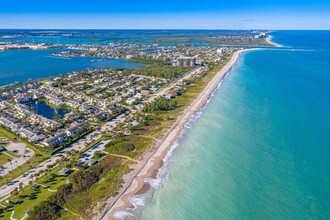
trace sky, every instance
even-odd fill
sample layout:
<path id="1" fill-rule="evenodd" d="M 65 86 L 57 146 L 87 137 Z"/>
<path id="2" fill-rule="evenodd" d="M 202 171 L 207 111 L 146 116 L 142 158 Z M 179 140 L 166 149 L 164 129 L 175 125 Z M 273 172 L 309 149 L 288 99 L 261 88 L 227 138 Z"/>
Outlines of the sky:
<path id="1" fill-rule="evenodd" d="M 330 0 L 161 0 L 92 0 L 0 0 L 0 28 L 51 29 L 265 29 L 269 30 L 300 29 L 330 29 Z"/>

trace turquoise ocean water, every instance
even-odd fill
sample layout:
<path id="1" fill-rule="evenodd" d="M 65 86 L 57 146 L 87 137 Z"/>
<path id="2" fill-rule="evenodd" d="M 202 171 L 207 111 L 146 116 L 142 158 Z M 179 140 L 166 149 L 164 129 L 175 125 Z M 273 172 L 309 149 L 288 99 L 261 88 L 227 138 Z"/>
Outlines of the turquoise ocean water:
<path id="1" fill-rule="evenodd" d="M 280 49 L 263 49 L 246 53 L 239 58 L 238 62 L 215 93 L 206 107 L 191 120 L 181 138 L 165 159 L 165 166 L 161 169 L 157 179 L 146 180 L 152 185 L 152 190 L 143 195 L 130 198 L 137 207 L 136 211 L 118 212 L 117 217 L 130 215 L 134 218 L 150 220 L 187 219 L 251 219 L 255 220 L 276 219 L 330 219 L 330 31 L 302 31 L 298 32 L 286 31 L 273 32 L 273 40 L 285 46 Z"/>

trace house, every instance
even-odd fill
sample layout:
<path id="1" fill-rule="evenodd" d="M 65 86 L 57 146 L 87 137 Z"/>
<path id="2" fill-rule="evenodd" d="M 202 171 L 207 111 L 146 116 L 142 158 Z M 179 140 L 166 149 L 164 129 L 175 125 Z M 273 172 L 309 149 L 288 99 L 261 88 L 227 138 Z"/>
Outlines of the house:
<path id="1" fill-rule="evenodd" d="M 169 94 L 177 96 L 178 94 L 177 90 L 176 90 L 172 88 L 168 90 L 167 94 Z"/>
<path id="2" fill-rule="evenodd" d="M 12 122 L 13 124 L 13 120 L 10 119 L 5 117 L 1 117 L 0 120 L 0 124 L 6 127 L 8 127 Z"/>
<path id="3" fill-rule="evenodd" d="M 33 98 L 31 97 L 18 97 L 20 98 L 16 98 L 15 101 L 18 103 L 23 104 L 28 102 L 32 102 L 33 100 Z"/>
<path id="4" fill-rule="evenodd" d="M 92 166 L 95 165 L 98 161 L 93 159 L 89 159 L 91 160 L 86 161 L 86 163 L 88 166 Z"/>
<path id="5" fill-rule="evenodd" d="M 120 96 L 116 97 L 114 99 L 115 102 L 119 102 L 123 101 L 123 98 Z"/>
<path id="6" fill-rule="evenodd" d="M 22 137 L 28 139 L 29 139 L 36 134 L 31 130 L 32 129 L 22 127 L 22 128 L 19 129 L 18 134 Z"/>
<path id="7" fill-rule="evenodd" d="M 177 91 L 178 95 L 180 95 L 180 91 L 181 92 L 183 88 L 180 86 L 176 86 L 175 85 L 174 90 Z"/>
<path id="8" fill-rule="evenodd" d="M 137 100 L 135 99 L 137 98 L 129 98 L 125 101 L 128 105 L 131 105 L 135 104 Z"/>
<path id="9" fill-rule="evenodd" d="M 68 138 L 67 134 L 63 133 L 60 134 L 54 137 L 46 139 L 42 144 L 47 147 L 56 147 L 62 143 Z"/>
<path id="10" fill-rule="evenodd" d="M 172 94 L 166 94 L 166 99 L 170 100 L 171 99 L 175 98 L 176 96 Z"/>
<path id="11" fill-rule="evenodd" d="M 61 176 L 66 176 L 72 173 L 72 170 L 68 168 L 64 168 L 62 169 L 57 173 Z"/>
<path id="12" fill-rule="evenodd" d="M 182 85 L 189 85 L 191 83 L 187 80 L 185 78 L 182 82 Z"/>
<path id="13" fill-rule="evenodd" d="M 37 134 L 39 135 L 35 135 L 29 138 L 28 140 L 32 143 L 36 143 L 40 141 L 45 139 L 45 135 L 41 134 Z"/>
<path id="14" fill-rule="evenodd" d="M 135 88 L 131 88 L 127 90 L 128 92 L 127 93 L 131 95 L 134 95 L 136 93 L 136 89 Z"/>
<path id="15" fill-rule="evenodd" d="M 18 132 L 23 126 L 22 124 L 18 122 L 19 123 L 13 123 L 8 126 L 10 130 L 14 132 Z"/>
<path id="16" fill-rule="evenodd" d="M 144 95 L 149 95 L 151 93 L 147 90 L 141 90 L 141 94 Z"/>
<path id="17" fill-rule="evenodd" d="M 100 112 L 96 114 L 95 117 L 96 120 L 102 121 L 106 120 L 109 116 L 106 112 Z"/>
<path id="18" fill-rule="evenodd" d="M 74 136 L 83 132 L 86 130 L 86 124 L 84 123 L 79 123 L 79 124 L 71 126 L 71 127 L 66 130 L 66 134 L 69 136 Z"/>

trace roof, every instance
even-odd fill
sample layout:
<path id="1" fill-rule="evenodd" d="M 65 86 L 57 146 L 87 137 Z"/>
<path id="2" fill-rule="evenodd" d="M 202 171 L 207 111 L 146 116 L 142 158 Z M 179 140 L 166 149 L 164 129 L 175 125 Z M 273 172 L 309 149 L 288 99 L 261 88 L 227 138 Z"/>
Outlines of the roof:
<path id="1" fill-rule="evenodd" d="M 68 175 L 71 171 L 72 170 L 68 168 L 64 168 L 62 169 L 57 173 L 60 175 Z"/>

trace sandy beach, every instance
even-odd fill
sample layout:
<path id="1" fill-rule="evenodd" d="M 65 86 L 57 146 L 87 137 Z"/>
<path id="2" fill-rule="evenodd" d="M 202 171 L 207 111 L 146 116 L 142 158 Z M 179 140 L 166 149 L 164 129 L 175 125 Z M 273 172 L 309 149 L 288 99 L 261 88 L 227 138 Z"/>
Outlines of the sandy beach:
<path id="1" fill-rule="evenodd" d="M 169 150 L 182 132 L 186 123 L 188 123 L 190 118 L 206 104 L 214 90 L 216 89 L 221 81 L 230 70 L 236 62 L 241 53 L 248 50 L 239 50 L 234 53 L 230 61 L 218 72 L 194 101 L 190 105 L 163 136 L 162 140 L 158 141 L 154 147 L 154 151 L 144 157 L 144 159 L 134 166 L 132 171 L 123 177 L 124 181 L 123 187 L 122 187 L 117 196 L 110 198 L 102 212 L 92 219 L 98 219 L 109 220 L 116 219 L 114 216 L 115 212 L 124 210 L 133 206 L 129 201 L 129 198 L 135 195 L 143 194 L 145 192 L 149 189 L 149 185 L 145 184 L 144 179 L 147 178 L 151 178 L 155 177 L 159 169 L 163 164 L 163 160 Z"/>
<path id="2" fill-rule="evenodd" d="M 266 39 L 267 42 L 271 45 L 275 47 L 280 47 L 281 45 L 276 43 L 272 41 L 271 42 L 272 37 L 270 34 Z"/>

